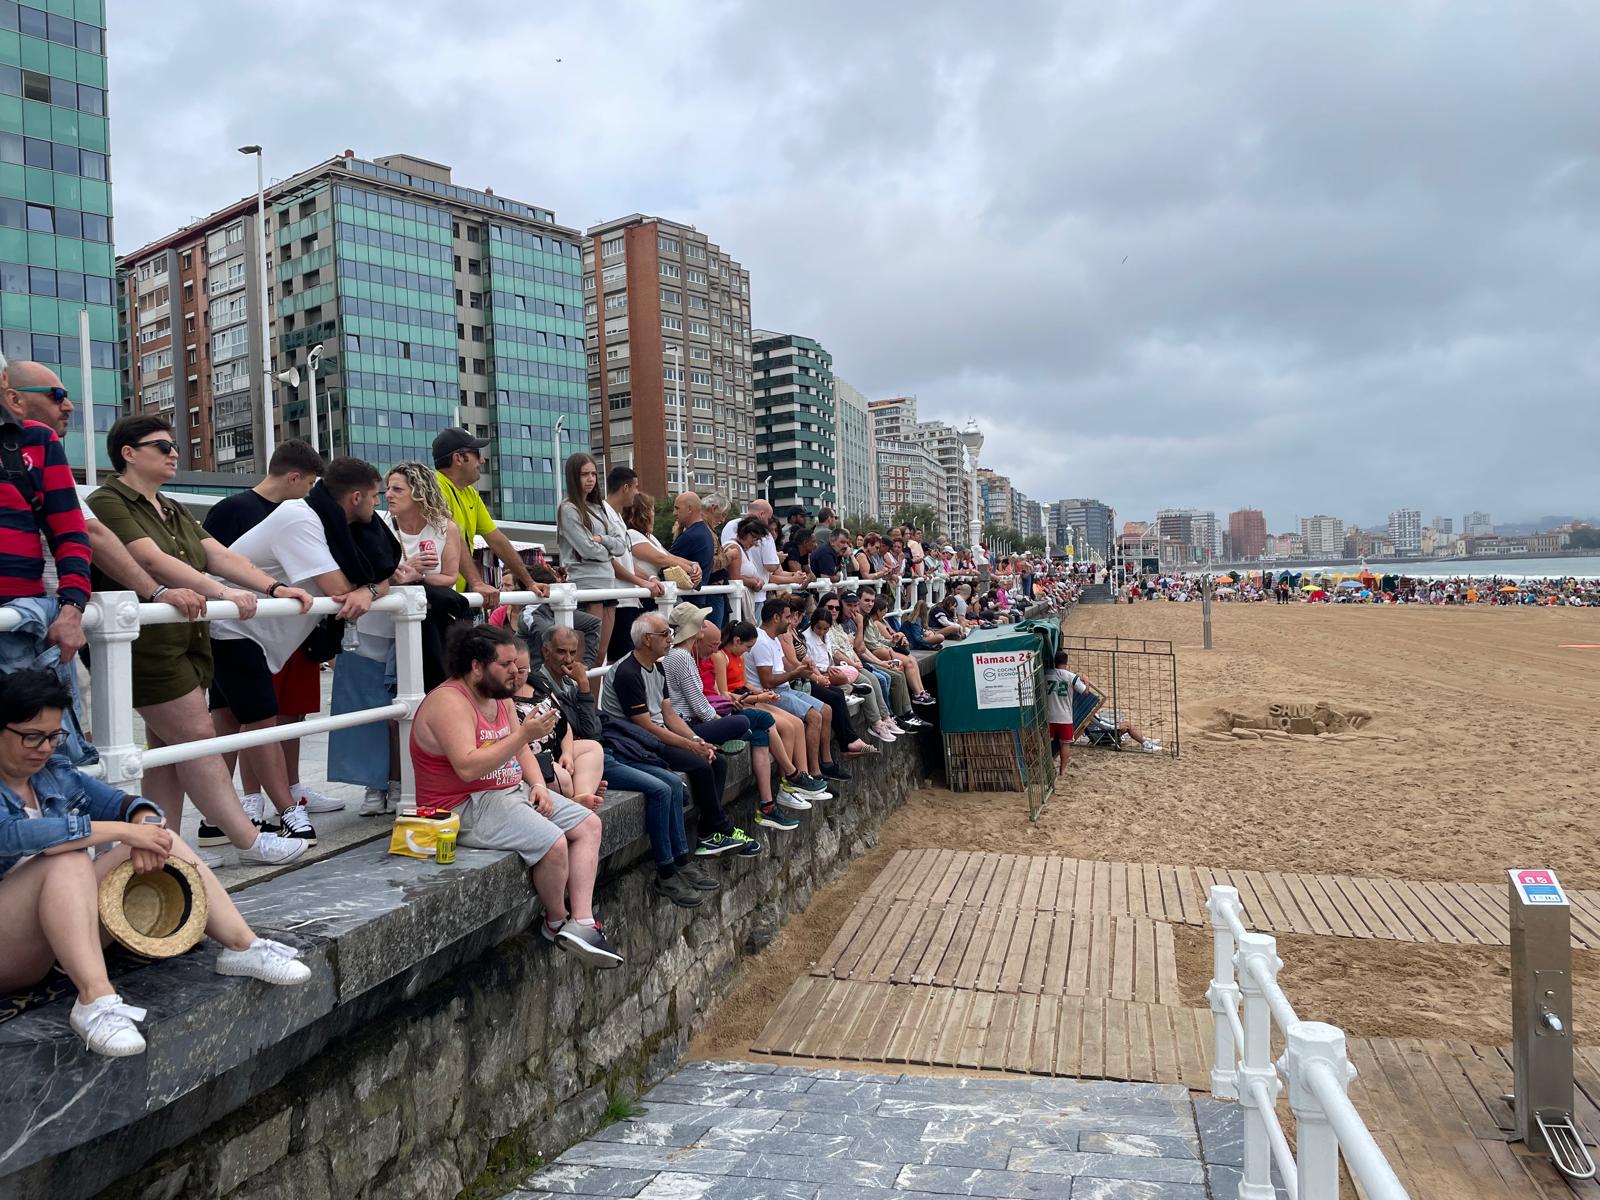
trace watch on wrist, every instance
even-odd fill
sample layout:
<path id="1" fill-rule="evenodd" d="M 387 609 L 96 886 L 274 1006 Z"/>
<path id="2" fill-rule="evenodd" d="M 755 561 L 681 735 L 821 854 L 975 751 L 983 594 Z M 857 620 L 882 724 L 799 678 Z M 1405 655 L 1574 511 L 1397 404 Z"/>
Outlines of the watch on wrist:
<path id="1" fill-rule="evenodd" d="M 78 610 L 80 614 L 84 612 L 86 606 L 83 600 L 76 598 L 61 597 L 58 604 L 62 607 L 72 607 Z"/>
<path id="2" fill-rule="evenodd" d="M 370 593 L 373 600 L 375 601 L 380 598 L 380 593 L 377 584 L 371 583 L 365 585 Z"/>
<path id="3" fill-rule="evenodd" d="M 273 581 L 266 592 L 267 598 L 274 598 L 279 590 L 287 587 L 282 581 Z"/>

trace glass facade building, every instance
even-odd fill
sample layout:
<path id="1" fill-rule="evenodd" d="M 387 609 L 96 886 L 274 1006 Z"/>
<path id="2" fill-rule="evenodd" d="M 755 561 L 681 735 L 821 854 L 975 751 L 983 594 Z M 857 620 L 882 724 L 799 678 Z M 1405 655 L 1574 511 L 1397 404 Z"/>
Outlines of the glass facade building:
<path id="1" fill-rule="evenodd" d="M 118 334 L 112 235 L 104 0 L 36 0 L 30 5 L 0 0 L 0 347 L 8 359 L 32 359 L 52 366 L 75 394 L 80 388 L 79 312 L 89 311 L 91 365 L 97 427 L 104 431 L 117 416 L 120 399 L 117 350 Z M 82 437 L 68 434 L 68 456 L 76 465 L 82 457 Z M 81 434 L 81 406 L 71 419 Z"/>
<path id="2" fill-rule="evenodd" d="M 752 333 L 753 397 L 756 427 L 756 470 L 763 492 L 780 514 L 796 504 L 814 513 L 823 506 L 836 504 L 838 431 L 831 355 L 815 340 L 799 335 L 756 330 Z"/>

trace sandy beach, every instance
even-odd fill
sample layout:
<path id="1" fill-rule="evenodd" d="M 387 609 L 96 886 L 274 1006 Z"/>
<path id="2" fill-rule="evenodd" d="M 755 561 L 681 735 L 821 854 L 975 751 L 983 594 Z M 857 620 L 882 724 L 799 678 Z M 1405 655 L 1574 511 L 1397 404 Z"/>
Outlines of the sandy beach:
<path id="1" fill-rule="evenodd" d="M 1213 651 L 1202 650 L 1200 605 L 1162 603 L 1080 607 L 1067 620 L 1069 634 L 1170 639 L 1178 656 L 1182 757 L 1076 749 L 1066 792 L 1053 798 L 1034 824 L 1020 795 L 920 790 L 885 826 L 880 846 L 830 887 L 760 956 L 696 1044 L 704 1053 L 741 1053 L 763 1014 L 824 949 L 855 900 L 897 848 L 948 847 L 1086 858 L 1500 883 L 1508 866 L 1551 866 L 1572 887 L 1600 888 L 1600 811 L 1588 782 L 1600 745 L 1600 650 L 1562 649 L 1563 644 L 1600 644 L 1600 614 L 1592 610 L 1216 605 Z M 1497 1041 L 1509 1038 L 1508 954 L 1500 949 L 1413 946 L 1310 937 L 1285 940 L 1285 985 L 1304 1010 L 1369 1036 L 1421 1036 L 1433 1014 L 1445 1019 L 1431 1036 Z M 1222 710 L 1263 711 L 1268 703 L 1318 703 L 1367 709 L 1373 719 L 1347 741 L 1210 739 Z M 1580 1041 L 1600 1041 L 1600 1004 L 1588 982 L 1600 974 L 1595 954 L 1575 953 Z M 1204 988 L 1205 943 L 1200 933 L 1180 939 L 1180 974 L 1187 1000 Z"/>

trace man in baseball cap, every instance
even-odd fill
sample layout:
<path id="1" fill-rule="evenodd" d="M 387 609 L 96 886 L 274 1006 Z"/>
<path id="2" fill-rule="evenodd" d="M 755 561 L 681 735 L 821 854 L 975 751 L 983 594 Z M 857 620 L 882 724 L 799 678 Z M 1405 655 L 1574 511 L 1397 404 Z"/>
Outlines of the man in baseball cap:
<path id="1" fill-rule="evenodd" d="M 527 568 L 504 533 L 498 529 L 474 486 L 481 476 L 485 459 L 482 451 L 489 445 L 488 439 L 478 438 L 462 427 L 450 427 L 440 432 L 432 442 L 432 452 L 438 483 L 465 544 L 466 553 L 461 556 L 462 572 L 456 583 L 456 589 L 476 591 L 484 596 L 485 611 L 498 605 L 499 589 L 483 580 L 472 557 L 475 538 L 481 536 L 510 573 L 519 588 L 547 595 L 549 588 L 533 581 Z"/>

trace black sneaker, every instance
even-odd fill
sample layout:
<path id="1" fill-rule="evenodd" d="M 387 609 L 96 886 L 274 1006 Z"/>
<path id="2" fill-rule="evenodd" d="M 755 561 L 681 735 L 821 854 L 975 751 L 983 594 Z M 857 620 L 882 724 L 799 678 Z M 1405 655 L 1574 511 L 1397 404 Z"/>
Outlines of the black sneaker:
<path id="1" fill-rule="evenodd" d="M 762 846 L 760 842 L 746 834 L 742 829 L 735 828 L 729 837 L 736 847 L 736 853 L 741 856 L 752 857 L 760 855 L 762 851 Z"/>
<path id="2" fill-rule="evenodd" d="M 676 878 L 686 881 L 691 887 L 700 891 L 710 892 L 719 890 L 721 886 L 720 882 L 711 875 L 691 863 L 681 867 L 677 868 Z"/>
<path id="3" fill-rule="evenodd" d="M 678 873 L 666 878 L 657 876 L 650 887 L 653 893 L 666 899 L 680 908 L 693 908 L 703 904 L 703 898 L 699 891 L 688 882 L 680 868 Z"/>
<path id="4" fill-rule="evenodd" d="M 787 832 L 797 829 L 800 824 L 799 820 L 789 815 L 775 805 L 768 808 L 758 808 L 754 819 L 756 825 Z"/>
<path id="5" fill-rule="evenodd" d="M 303 841 L 312 846 L 317 845 L 317 835 L 302 806 L 294 805 L 280 815 L 279 827 L 276 831 L 280 836 Z"/>
<path id="6" fill-rule="evenodd" d="M 202 821 L 199 827 L 196 842 L 199 847 L 210 847 L 223 846 L 229 844 L 229 839 L 220 828 L 209 824 Z"/>
<path id="7" fill-rule="evenodd" d="M 843 768 L 832 762 L 821 764 L 820 773 L 823 777 L 839 781 L 847 781 L 851 779 L 851 774 Z"/>
<path id="8" fill-rule="evenodd" d="M 716 856 L 736 851 L 739 846 L 732 836 L 715 833 L 699 839 L 694 852 L 697 856 L 709 857 Z"/>

